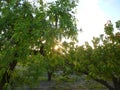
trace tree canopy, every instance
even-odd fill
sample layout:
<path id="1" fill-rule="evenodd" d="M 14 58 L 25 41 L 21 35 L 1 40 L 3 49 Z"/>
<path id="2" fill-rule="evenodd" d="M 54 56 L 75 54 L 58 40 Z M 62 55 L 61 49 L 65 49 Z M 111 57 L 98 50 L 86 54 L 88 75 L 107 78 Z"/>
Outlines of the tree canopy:
<path id="1" fill-rule="evenodd" d="M 120 68 L 119 70 L 120 62 L 120 39 L 120 33 L 119 31 L 114 33 L 114 31 L 112 23 L 109 23 L 107 26 L 105 23 L 105 34 L 100 35 L 100 37 L 94 37 L 92 41 L 93 45 L 94 46 L 89 45 L 89 43 L 84 43 L 86 44 L 82 46 L 78 46 L 75 50 L 70 51 L 71 55 L 70 53 L 71 64 L 74 65 L 74 70 L 75 70 L 77 74 L 84 74 L 88 76 L 90 78 L 100 83 L 105 86 L 110 90 L 119 90 L 120 88 Z M 115 23 L 117 24 L 117 29 L 119 26 L 119 21 Z"/>
<path id="2" fill-rule="evenodd" d="M 16 70 L 23 68 L 23 66 L 27 69 L 26 71 L 31 69 L 31 71 L 31 72 L 27 72 L 32 76 L 32 71 L 35 71 L 37 77 L 37 73 L 41 72 L 40 70 L 44 70 L 41 67 L 47 66 L 50 60 L 54 60 L 54 58 L 58 58 L 59 57 L 55 55 L 57 54 L 51 54 L 53 53 L 52 49 L 55 45 L 57 41 L 60 41 L 63 37 L 70 38 L 74 40 L 76 40 L 77 30 L 76 25 L 76 21 L 74 15 L 74 9 L 76 5 L 76 1 L 71 2 L 68 0 L 60 0 L 56 1 L 53 3 L 46 3 L 42 0 L 39 1 L 39 6 L 33 5 L 29 2 L 25 0 L 1 0 L 0 3 L 0 77 L 0 88 L 1 90 L 6 87 L 6 85 L 13 81 L 12 80 L 11 78 Z M 48 56 L 53 55 L 52 58 Z M 39 70 L 37 68 L 41 68 Z M 45 60 L 48 59 L 48 61 Z"/>
<path id="3" fill-rule="evenodd" d="M 94 37 L 92 41 L 93 45 L 92 47 L 87 41 L 84 45 L 80 46 L 76 46 L 77 28 L 76 20 L 75 15 L 75 10 L 74 10 L 77 5 L 76 1 L 72 0 L 73 1 L 67 0 L 57 0 L 54 2 L 49 3 L 45 3 L 44 0 L 38 0 L 38 5 L 32 4 L 26 0 L 1 0 L 0 3 L 0 90 L 4 89 L 9 85 L 24 83 L 34 84 L 32 83 L 39 80 L 39 75 L 47 73 L 48 77 L 48 81 L 51 80 L 53 73 L 57 71 L 62 71 L 65 75 L 69 74 L 73 74 L 79 75 L 83 74 L 87 76 L 87 77 L 96 81 L 107 87 L 110 90 L 120 90 L 120 68 L 119 70 L 120 62 L 120 32 L 114 32 L 113 24 L 111 22 L 105 25 L 104 30 L 105 34 L 103 34 L 98 37 Z M 67 42 L 61 42 L 63 38 L 70 39 L 73 41 L 69 43 Z M 119 31 L 120 27 L 120 19 L 116 23 L 116 27 Z"/>

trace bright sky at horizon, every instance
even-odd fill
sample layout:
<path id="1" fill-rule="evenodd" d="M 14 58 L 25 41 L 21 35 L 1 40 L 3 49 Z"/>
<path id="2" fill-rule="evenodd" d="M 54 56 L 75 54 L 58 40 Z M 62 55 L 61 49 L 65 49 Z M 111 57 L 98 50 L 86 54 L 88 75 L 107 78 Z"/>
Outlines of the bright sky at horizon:
<path id="1" fill-rule="evenodd" d="M 119 11 L 120 5 L 120 0 L 80 0 L 77 8 L 77 16 L 76 16 L 78 20 L 78 28 L 82 28 L 83 30 L 83 32 L 81 33 L 79 33 L 78 40 L 79 38 L 79 43 L 80 45 L 84 43 L 85 41 L 89 41 L 90 42 L 92 40 L 93 36 L 99 36 L 99 35 L 104 33 L 104 24 L 108 21 L 106 20 L 111 20 L 113 24 L 118 20 L 120 20 L 120 15 Z"/>

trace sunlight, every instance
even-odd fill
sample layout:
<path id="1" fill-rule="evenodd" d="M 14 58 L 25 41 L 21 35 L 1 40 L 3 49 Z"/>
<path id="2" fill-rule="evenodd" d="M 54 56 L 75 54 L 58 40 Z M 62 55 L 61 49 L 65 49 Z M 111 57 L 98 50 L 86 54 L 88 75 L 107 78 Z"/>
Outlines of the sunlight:
<path id="1" fill-rule="evenodd" d="M 76 17 L 78 20 L 78 28 L 82 28 L 83 32 L 81 34 L 80 32 L 78 36 L 79 44 L 81 45 L 86 41 L 91 42 L 91 41 L 93 37 L 94 36 L 98 36 L 103 33 L 104 33 L 104 24 L 106 23 L 107 19 L 107 17 L 103 11 L 100 7 L 99 4 L 99 0 L 91 0 L 93 1 L 85 0 L 81 0 L 79 3 L 79 4 L 77 8 L 77 13 Z"/>
<path id="2" fill-rule="evenodd" d="M 54 46 L 54 50 L 57 51 L 61 51 L 63 48 L 61 44 L 58 44 Z"/>
<path id="3" fill-rule="evenodd" d="M 59 46 L 57 44 L 54 48 L 54 50 L 58 50 L 59 48 Z"/>

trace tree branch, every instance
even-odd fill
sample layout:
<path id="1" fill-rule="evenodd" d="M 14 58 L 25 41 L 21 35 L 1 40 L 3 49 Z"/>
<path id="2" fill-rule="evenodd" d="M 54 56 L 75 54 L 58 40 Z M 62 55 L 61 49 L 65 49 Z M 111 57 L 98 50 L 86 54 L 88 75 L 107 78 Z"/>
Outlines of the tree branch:
<path id="1" fill-rule="evenodd" d="M 114 90 L 114 88 L 110 85 L 109 84 L 107 81 L 100 79 L 94 79 L 93 77 L 94 80 L 100 83 L 108 88 L 110 89 L 108 90 Z"/>
<path id="2" fill-rule="evenodd" d="M 102 79 L 97 79 L 93 77 L 91 77 L 92 79 L 103 85 L 108 88 L 110 89 L 108 90 L 114 90 L 114 87 L 112 86 L 106 81 Z M 82 73 L 86 74 L 84 75 L 89 75 L 89 72 L 85 71 L 82 71 Z"/>

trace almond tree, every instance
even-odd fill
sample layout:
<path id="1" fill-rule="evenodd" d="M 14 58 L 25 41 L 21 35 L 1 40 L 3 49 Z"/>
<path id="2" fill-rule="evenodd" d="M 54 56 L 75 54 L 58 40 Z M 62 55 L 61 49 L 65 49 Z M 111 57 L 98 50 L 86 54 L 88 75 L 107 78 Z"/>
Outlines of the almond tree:
<path id="1" fill-rule="evenodd" d="M 93 46 L 89 45 L 89 43 L 85 43 L 85 45 L 77 47 L 74 51 L 73 49 L 71 53 L 73 53 L 71 57 L 70 55 L 70 61 L 74 68 L 74 71 L 76 71 L 76 74 L 83 74 L 87 75 L 90 78 L 98 82 L 106 87 L 110 90 L 120 90 L 120 67 L 119 69 L 120 63 L 120 33 L 119 31 L 114 33 L 113 31 L 114 31 L 112 23 L 107 23 L 109 24 L 105 25 L 105 36 L 104 34 L 100 35 L 100 37 L 93 38 L 92 43 L 93 41 Z M 117 24 L 116 27 L 117 25 L 117 29 L 120 25 L 119 21 L 115 23 Z"/>
<path id="2" fill-rule="evenodd" d="M 0 77 L 0 90 L 4 90 L 2 89 L 6 87 L 7 83 L 8 85 L 11 81 L 11 77 L 13 76 L 15 70 L 19 68 L 19 64 L 21 66 L 23 65 L 28 67 L 32 67 L 34 68 L 30 71 L 34 70 L 36 73 L 37 71 L 35 66 L 38 66 L 39 68 L 44 67 L 43 62 L 41 65 L 43 65 L 43 66 L 38 65 L 37 62 L 41 63 L 41 60 L 46 63 L 50 63 L 45 61 L 46 58 L 52 53 L 51 49 L 56 43 L 56 41 L 60 41 L 63 37 L 70 38 L 74 40 L 76 39 L 77 32 L 75 16 L 74 18 L 73 14 L 74 14 L 73 9 L 76 5 L 75 1 L 71 2 L 68 0 L 59 0 L 54 3 L 46 4 L 43 0 L 39 0 L 38 3 L 40 5 L 36 6 L 33 2 L 33 4 L 25 0 L 1 0 L 0 3 Z M 37 73 L 34 75 L 38 76 Z M 55 54 L 55 58 L 57 58 L 56 56 Z M 39 58 L 38 56 L 39 53 Z"/>

